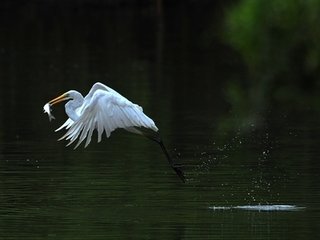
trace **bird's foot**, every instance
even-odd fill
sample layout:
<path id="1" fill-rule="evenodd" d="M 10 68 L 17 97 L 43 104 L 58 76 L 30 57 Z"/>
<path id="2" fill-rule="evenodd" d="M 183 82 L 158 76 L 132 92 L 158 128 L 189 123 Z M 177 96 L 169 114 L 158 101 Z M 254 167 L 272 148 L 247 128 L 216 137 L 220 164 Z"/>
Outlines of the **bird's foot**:
<path id="1" fill-rule="evenodd" d="M 184 173 L 182 169 L 182 164 L 179 164 L 175 163 L 171 165 L 173 166 L 172 167 L 182 181 L 185 183 L 186 179 L 184 175 Z"/>

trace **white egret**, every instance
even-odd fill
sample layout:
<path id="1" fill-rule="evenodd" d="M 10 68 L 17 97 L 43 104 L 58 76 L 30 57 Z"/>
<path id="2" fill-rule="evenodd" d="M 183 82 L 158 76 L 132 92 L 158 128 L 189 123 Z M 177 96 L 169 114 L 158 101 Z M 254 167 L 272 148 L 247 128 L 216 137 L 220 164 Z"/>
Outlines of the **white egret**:
<path id="1" fill-rule="evenodd" d="M 79 139 L 75 147 L 76 149 L 86 138 L 85 147 L 91 142 L 91 138 L 94 130 L 97 130 L 98 138 L 98 142 L 101 141 L 103 132 L 105 132 L 108 138 L 113 130 L 121 128 L 133 133 L 142 135 L 158 143 L 161 147 L 171 166 L 183 182 L 185 182 L 185 178 L 180 166 L 176 165 L 171 158 L 164 145 L 154 121 L 145 114 L 140 106 L 131 102 L 114 90 L 99 82 L 94 84 L 88 94 L 84 97 L 78 92 L 74 90 L 71 90 L 48 102 L 44 107 L 44 112 L 48 114 L 49 120 L 54 119 L 50 107 L 62 101 L 69 100 L 65 105 L 65 111 L 69 118 L 66 121 L 63 125 L 55 131 L 59 131 L 65 128 L 67 130 L 66 134 L 59 139 L 60 140 L 64 139 L 69 140 L 67 146 Z"/>

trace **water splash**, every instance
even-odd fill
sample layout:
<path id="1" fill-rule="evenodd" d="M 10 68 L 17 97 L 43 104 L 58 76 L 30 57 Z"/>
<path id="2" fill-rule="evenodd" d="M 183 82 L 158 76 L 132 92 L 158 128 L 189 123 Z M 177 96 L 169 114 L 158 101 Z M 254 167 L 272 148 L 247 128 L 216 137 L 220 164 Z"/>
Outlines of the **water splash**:
<path id="1" fill-rule="evenodd" d="M 237 209 L 249 211 L 296 211 L 303 210 L 306 208 L 304 207 L 293 205 L 244 205 L 242 206 L 213 206 L 209 207 L 209 209 L 214 210 L 228 210 Z"/>

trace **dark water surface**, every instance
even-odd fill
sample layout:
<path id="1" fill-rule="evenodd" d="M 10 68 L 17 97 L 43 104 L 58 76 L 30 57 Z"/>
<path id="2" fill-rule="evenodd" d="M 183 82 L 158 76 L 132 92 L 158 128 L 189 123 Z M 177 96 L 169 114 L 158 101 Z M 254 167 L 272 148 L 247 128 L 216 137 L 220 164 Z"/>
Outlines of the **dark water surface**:
<path id="1" fill-rule="evenodd" d="M 320 107 L 317 68 L 303 66 L 291 53 L 293 44 L 306 44 L 293 39 L 286 52 L 278 52 L 283 65 L 278 64 L 271 53 L 261 60 L 255 56 L 255 61 L 246 61 L 247 52 L 253 55 L 257 50 L 239 48 L 235 37 L 228 41 L 225 34 L 225 24 L 232 1 L 221 3 L 181 1 L 171 5 L 167 2 L 161 9 L 147 1 L 136 6 L 125 1 L 93 1 L 93 5 L 85 1 L 61 4 L 50 1 L 44 4 L 34 1 L 19 4 L 7 1 L 1 5 L 0 69 L 0 239 L 319 239 L 320 214 L 320 147 Z M 70 89 L 76 89 L 85 94 L 95 81 L 101 81 L 143 107 L 145 112 L 156 121 L 169 152 L 185 170 L 187 181 L 184 185 L 169 166 L 159 146 L 149 140 L 120 130 L 98 144 L 93 141 L 86 149 L 65 147 L 66 143 L 56 141 L 62 134 L 53 131 L 66 120 L 63 105 L 54 108 L 55 121 L 50 122 L 41 109 L 47 101 Z M 278 44 L 276 40 L 260 47 L 276 52 Z M 306 54 L 300 49 L 300 55 Z"/>

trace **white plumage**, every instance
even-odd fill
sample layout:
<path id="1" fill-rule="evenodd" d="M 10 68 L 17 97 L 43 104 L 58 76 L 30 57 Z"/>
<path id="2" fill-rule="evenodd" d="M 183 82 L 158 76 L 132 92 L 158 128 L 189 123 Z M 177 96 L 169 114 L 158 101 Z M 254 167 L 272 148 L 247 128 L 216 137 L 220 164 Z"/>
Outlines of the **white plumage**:
<path id="1" fill-rule="evenodd" d="M 50 107 L 53 105 L 62 101 L 69 100 L 65 105 L 65 111 L 69 118 L 56 131 L 66 129 L 66 133 L 58 140 L 69 140 L 67 146 L 78 140 L 75 146 L 76 149 L 85 139 L 85 148 L 90 144 L 94 130 L 97 130 L 98 142 L 100 142 L 104 132 L 108 138 L 112 132 L 118 128 L 122 128 L 126 130 L 134 133 L 143 135 L 159 144 L 166 156 L 171 166 L 184 183 L 185 179 L 182 169 L 173 162 L 164 145 L 161 139 L 154 121 L 145 114 L 144 113 L 142 107 L 133 103 L 114 90 L 101 83 L 95 83 L 92 87 L 88 94 L 84 97 L 78 92 L 74 90 L 71 90 L 48 102 L 44 107 L 44 112 L 49 115 L 49 120 L 54 119 Z"/>
<path id="2" fill-rule="evenodd" d="M 101 141 L 104 131 L 107 137 L 117 128 L 122 128 L 135 133 L 140 133 L 139 129 L 135 129 L 134 127 L 143 127 L 157 132 L 158 130 L 153 120 L 143 113 L 143 109 L 138 105 L 133 103 L 112 89 L 101 83 L 95 83 L 85 98 L 78 92 L 74 90 L 71 90 L 65 93 L 49 102 L 49 106 L 64 100 L 71 100 L 64 106 L 69 117 L 63 125 L 55 131 L 59 131 L 65 128 L 67 129 L 66 134 L 58 140 L 66 139 L 70 141 L 68 145 L 73 144 L 78 138 L 78 141 L 75 147 L 76 149 L 86 138 L 85 147 L 91 142 L 93 131 L 97 130 L 99 143 Z M 48 109 L 47 103 L 43 109 L 49 114 L 49 118 L 53 117 Z"/>

